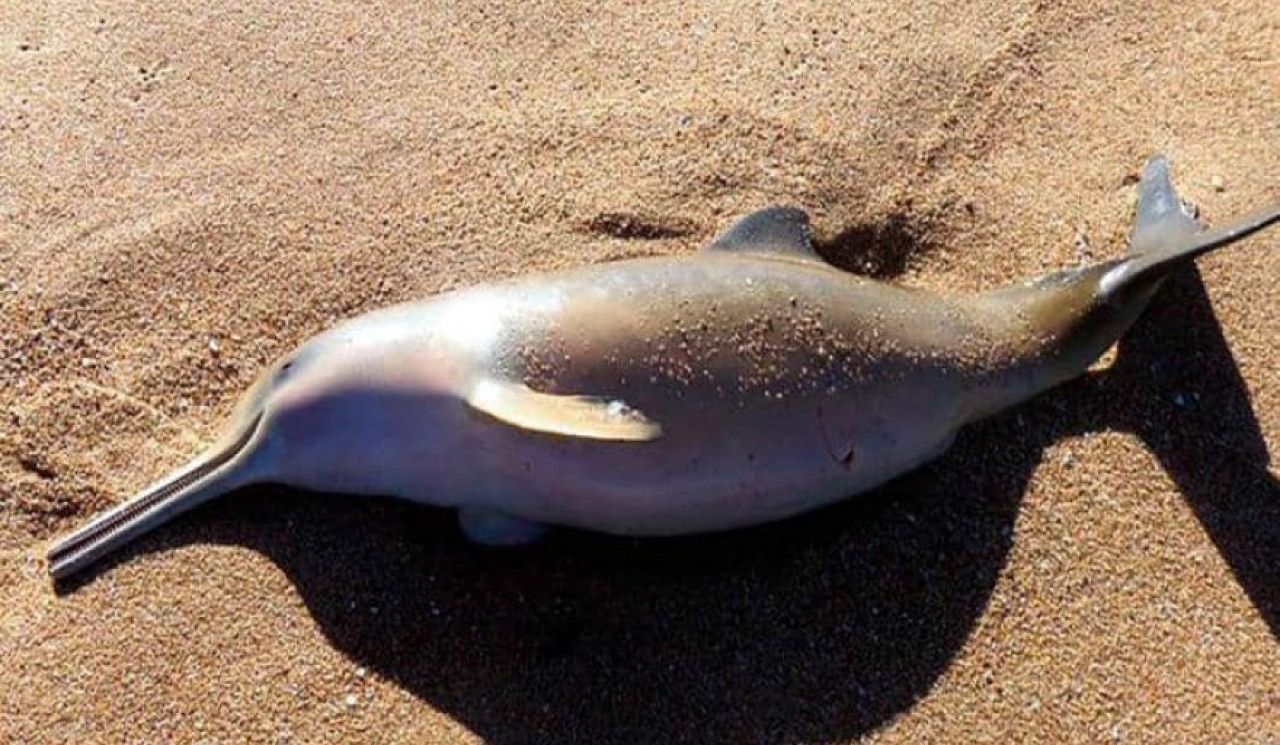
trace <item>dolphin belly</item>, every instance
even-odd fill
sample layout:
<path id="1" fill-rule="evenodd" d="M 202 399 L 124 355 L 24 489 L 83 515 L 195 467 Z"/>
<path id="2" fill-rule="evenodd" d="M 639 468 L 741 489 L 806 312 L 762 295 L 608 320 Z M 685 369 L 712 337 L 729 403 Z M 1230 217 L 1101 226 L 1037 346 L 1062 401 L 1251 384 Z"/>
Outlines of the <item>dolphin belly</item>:
<path id="1" fill-rule="evenodd" d="M 485 505 L 525 519 L 626 535 L 664 536 L 737 528 L 786 517 L 866 491 L 937 455 L 948 446 L 956 431 L 949 417 L 929 414 L 909 415 L 880 408 L 878 412 L 833 400 L 820 403 L 813 401 L 741 415 L 702 407 L 700 423 L 691 415 L 685 434 L 650 443 L 624 444 L 558 440 L 486 428 L 472 433 L 473 453 L 485 453 L 476 463 L 485 473 L 459 474 L 454 483 L 471 483 L 463 502 Z M 879 398 L 884 391 L 868 391 Z"/>

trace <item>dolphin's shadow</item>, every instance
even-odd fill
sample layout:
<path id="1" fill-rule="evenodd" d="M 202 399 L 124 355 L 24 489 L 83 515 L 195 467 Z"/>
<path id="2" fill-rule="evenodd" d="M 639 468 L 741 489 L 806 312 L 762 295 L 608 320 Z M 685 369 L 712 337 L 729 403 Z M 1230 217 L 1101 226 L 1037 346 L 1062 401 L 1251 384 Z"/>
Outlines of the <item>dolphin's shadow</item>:
<path id="1" fill-rule="evenodd" d="M 466 546 L 446 514 L 382 500 L 340 498 L 270 489 L 245 490 L 168 533 L 151 548 L 207 540 L 248 546 L 268 554 L 292 579 L 327 638 L 353 660 L 393 680 L 491 742 L 802 742 L 856 737 L 880 726 L 924 696 L 963 644 L 986 605 L 1008 553 L 1018 505 L 1045 447 L 1065 436 L 1101 428 L 1132 428 L 1148 442 L 1183 491 L 1274 633 L 1280 594 L 1277 481 L 1268 474 L 1260 429 L 1197 274 L 1189 270 L 1170 283 L 1125 342 L 1115 367 L 1071 383 L 1007 414 L 967 429 L 944 459 L 860 499 L 772 527 L 716 537 L 637 543 L 566 533 L 535 549 L 499 552 Z"/>
<path id="2" fill-rule="evenodd" d="M 1097 421 L 1137 434 L 1156 456 L 1180 490 L 1276 640 L 1280 638 L 1280 481 L 1268 470 L 1269 454 L 1249 394 L 1213 310 L 1199 271 L 1194 266 L 1173 275 L 1135 329 L 1122 340 L 1116 363 L 1106 374 L 1106 381 L 1089 381 L 1102 405 L 1109 406 L 1111 414 Z"/>
<path id="3" fill-rule="evenodd" d="M 1115 363 L 1103 372 L 1088 375 L 1048 393 L 1020 410 L 1038 418 L 1031 426 L 1039 447 L 1072 435 L 1103 430 L 1126 431 L 1138 436 L 1157 458 L 1185 498 L 1275 639 L 1280 640 L 1280 523 L 1280 481 L 1268 470 L 1269 454 L 1246 387 L 1213 309 L 1199 270 L 1193 264 L 1173 273 L 1133 328 L 1119 342 Z M 1055 412 L 1046 419 L 1046 407 Z"/>
<path id="4" fill-rule="evenodd" d="M 448 514 L 381 500 L 360 500 L 271 489 L 245 490 L 171 533 L 174 542 L 227 542 L 265 552 L 286 572 L 329 640 L 356 663 L 391 679 L 492 743 L 577 742 L 793 743 L 849 737 L 874 729 L 916 702 L 943 672 L 981 614 L 1009 549 L 1018 500 L 1038 455 L 1032 446 L 985 456 L 984 439 L 1015 437 L 1008 423 L 960 444 L 961 457 L 974 465 L 947 464 L 901 480 L 864 499 L 765 529 L 692 539 L 636 542 L 565 532 L 532 550 L 494 551 L 465 545 Z"/>

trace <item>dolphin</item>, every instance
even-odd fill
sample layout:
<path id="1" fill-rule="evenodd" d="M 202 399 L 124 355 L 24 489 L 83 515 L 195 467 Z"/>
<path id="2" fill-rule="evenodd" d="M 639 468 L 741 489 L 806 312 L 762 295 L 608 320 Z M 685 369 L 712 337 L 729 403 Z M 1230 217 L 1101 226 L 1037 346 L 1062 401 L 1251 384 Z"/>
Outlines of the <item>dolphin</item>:
<path id="1" fill-rule="evenodd" d="M 858 494 L 931 460 L 948 448 L 959 428 L 1081 374 L 1128 330 L 1171 272 L 1206 252 L 1238 240 L 1280 219 L 1278 204 L 1214 230 L 1205 230 L 1174 189 L 1163 156 L 1144 165 L 1128 255 L 978 295 L 940 294 L 872 281 L 831 267 L 814 250 L 808 216 L 797 208 L 773 207 L 745 216 L 697 254 L 606 263 L 466 289 L 362 315 L 314 337 L 267 369 L 244 396 L 220 439 L 203 455 L 48 546 L 48 570 L 63 579 L 183 512 L 245 485 L 268 482 L 316 491 L 390 496 L 456 510 L 463 534 L 482 545 L 510 545 L 531 542 L 555 525 L 629 536 L 665 536 L 727 530 L 777 520 Z"/>

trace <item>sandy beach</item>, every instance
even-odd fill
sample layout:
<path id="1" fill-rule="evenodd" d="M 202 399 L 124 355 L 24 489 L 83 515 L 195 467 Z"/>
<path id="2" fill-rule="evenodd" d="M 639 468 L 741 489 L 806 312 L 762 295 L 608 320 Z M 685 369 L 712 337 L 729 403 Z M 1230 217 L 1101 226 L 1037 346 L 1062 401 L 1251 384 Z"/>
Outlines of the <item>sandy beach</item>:
<path id="1" fill-rule="evenodd" d="M 1139 167 L 1154 152 L 1169 155 L 1178 187 L 1213 224 L 1280 198 L 1280 4 L 1222 0 L 1180 7 L 1154 2 L 459 3 L 249 2 L 0 2 L 0 661 L 0 741 L 16 743 L 1016 743 L 1280 743 L 1280 229 L 1209 257 L 1171 281 L 1105 368 L 966 431 L 944 458 L 871 494 L 799 520 L 737 534 L 648 543 L 563 532 L 534 549 L 494 553 L 466 545 L 449 514 L 389 501 L 253 487 L 193 512 L 69 588 L 50 584 L 43 559 L 47 542 L 201 451 L 259 370 L 312 334 L 364 310 L 512 275 L 630 257 L 694 252 L 739 215 L 778 202 L 808 209 L 830 259 L 848 270 L 914 287 L 974 291 L 1124 253 Z"/>

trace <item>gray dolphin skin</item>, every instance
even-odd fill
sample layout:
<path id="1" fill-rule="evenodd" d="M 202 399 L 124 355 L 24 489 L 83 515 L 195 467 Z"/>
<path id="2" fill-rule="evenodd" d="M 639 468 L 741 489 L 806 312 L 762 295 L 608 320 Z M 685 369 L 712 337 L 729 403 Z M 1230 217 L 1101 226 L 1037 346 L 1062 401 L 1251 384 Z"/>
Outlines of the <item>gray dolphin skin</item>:
<path id="1" fill-rule="evenodd" d="M 384 495 L 455 509 L 467 537 L 488 545 L 534 541 L 551 524 L 632 536 L 665 536 L 732 529 L 780 519 L 866 491 L 941 454 L 961 427 L 1081 374 L 1125 332 L 1173 270 L 1212 249 L 1234 242 L 1280 219 L 1280 204 L 1208 232 L 1189 213 L 1169 180 L 1167 161 L 1157 156 L 1143 170 L 1129 254 L 1118 259 L 983 294 L 950 295 L 905 289 L 850 275 L 825 263 L 812 249 L 807 215 L 777 206 L 747 216 L 698 254 L 615 262 L 462 290 L 360 316 L 313 338 L 268 369 L 247 393 L 219 441 L 204 455 L 57 541 L 48 550 L 49 572 L 64 579 L 162 523 L 210 499 L 249 484 L 271 482 L 316 491 Z"/>

